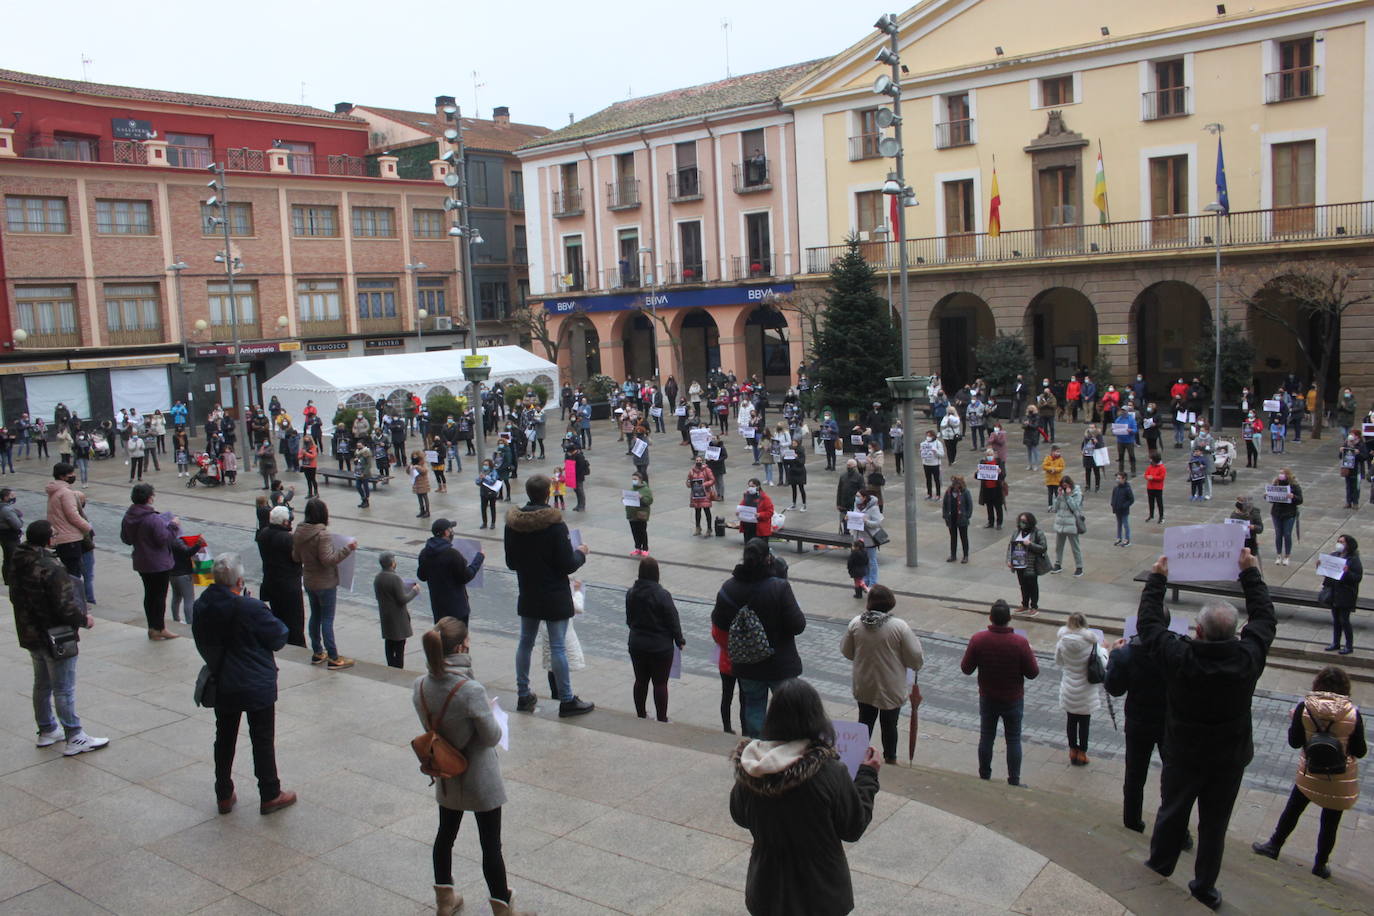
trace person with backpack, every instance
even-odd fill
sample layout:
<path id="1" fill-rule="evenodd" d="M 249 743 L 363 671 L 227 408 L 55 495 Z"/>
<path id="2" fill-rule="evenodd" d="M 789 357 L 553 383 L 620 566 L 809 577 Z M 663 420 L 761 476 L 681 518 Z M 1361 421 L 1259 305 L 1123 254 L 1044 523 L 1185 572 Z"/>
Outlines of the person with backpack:
<path id="1" fill-rule="evenodd" d="M 1068 615 L 1066 626 L 1060 627 L 1057 633 L 1055 661 L 1061 672 L 1059 691 L 1059 703 L 1067 717 L 1067 733 L 1070 764 L 1074 766 L 1088 765 L 1087 749 L 1091 717 L 1101 706 L 1100 685 L 1105 679 L 1106 658 L 1096 633 L 1088 629 L 1085 616 L 1079 612 L 1073 612 Z"/>
<path id="2" fill-rule="evenodd" d="M 1309 802 L 1315 802 L 1321 810 L 1317 847 L 1312 873 L 1324 879 L 1332 876 L 1328 862 L 1335 845 L 1342 813 L 1354 806 L 1359 797 L 1357 759 L 1366 756 L 1367 746 L 1362 715 L 1351 699 L 1351 683 L 1348 674 L 1340 667 L 1328 666 L 1319 671 L 1313 682 L 1312 691 L 1294 708 L 1288 732 L 1288 745 L 1301 751 L 1293 789 L 1268 841 L 1252 843 L 1254 853 L 1276 860 Z"/>
<path id="3" fill-rule="evenodd" d="M 776 576 L 767 540 L 756 538 L 745 544 L 742 561 L 718 590 L 712 614 L 712 625 L 727 633 L 727 647 L 742 696 L 741 731 L 746 738 L 756 738 L 761 735 L 770 692 L 784 680 L 801 676 L 802 666 L 794 638 L 806 629 L 806 622 L 788 580 Z"/>
<path id="4" fill-rule="evenodd" d="M 428 672 L 414 681 L 413 704 L 425 733 L 411 743 L 421 761 L 421 772 L 431 776 L 435 788 L 439 821 L 432 852 L 436 916 L 453 916 L 463 905 L 463 898 L 455 888 L 452 851 L 465 812 L 473 812 L 482 853 L 482 870 L 494 916 L 534 916 L 526 911 L 515 911 L 501 848 L 502 807 L 507 800 L 496 748 L 503 735 L 484 686 L 473 677 L 468 625 L 454 618 L 445 616 L 421 637 Z"/>

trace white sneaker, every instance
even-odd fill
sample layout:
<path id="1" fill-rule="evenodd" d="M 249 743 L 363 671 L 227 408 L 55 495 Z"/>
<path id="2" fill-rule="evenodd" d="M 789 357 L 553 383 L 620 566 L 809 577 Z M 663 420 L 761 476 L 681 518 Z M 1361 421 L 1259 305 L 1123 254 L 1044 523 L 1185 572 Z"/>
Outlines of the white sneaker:
<path id="1" fill-rule="evenodd" d="M 63 756 L 73 756 L 90 751 L 94 751 L 102 748 L 109 744 L 109 739 L 93 737 L 82 731 L 72 738 L 67 740 Z"/>
<path id="2" fill-rule="evenodd" d="M 36 742 L 36 747 L 41 748 L 49 747 L 65 740 L 65 730 L 60 726 L 51 731 L 39 733 Z"/>

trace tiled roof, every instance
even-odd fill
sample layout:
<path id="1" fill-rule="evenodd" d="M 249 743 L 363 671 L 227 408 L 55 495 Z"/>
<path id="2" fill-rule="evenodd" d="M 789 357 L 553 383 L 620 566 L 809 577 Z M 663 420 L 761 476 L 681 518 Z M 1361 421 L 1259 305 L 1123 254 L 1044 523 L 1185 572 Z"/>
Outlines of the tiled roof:
<path id="1" fill-rule="evenodd" d="M 464 143 L 475 149 L 510 152 L 527 143 L 550 133 L 548 128 L 529 124 L 511 123 L 502 124 L 495 121 L 463 117 Z M 368 105 L 358 105 L 381 117 L 438 137 L 447 125 L 442 117 L 432 112 L 421 112 L 384 108 Z"/>
<path id="2" fill-rule="evenodd" d="M 618 102 L 592 115 L 526 144 L 527 149 L 685 118 L 774 101 L 787 86 L 800 79 L 828 59 L 820 59 L 700 85 Z"/>
<path id="3" fill-rule="evenodd" d="M 214 96 L 104 84 L 51 77 L 4 69 L 0 69 L 0 83 L 14 83 L 88 95 L 127 99 L 136 101 L 175 104 L 197 107 L 229 109 L 275 115 L 327 119 L 351 122 L 359 120 L 352 116 L 302 105 Z"/>

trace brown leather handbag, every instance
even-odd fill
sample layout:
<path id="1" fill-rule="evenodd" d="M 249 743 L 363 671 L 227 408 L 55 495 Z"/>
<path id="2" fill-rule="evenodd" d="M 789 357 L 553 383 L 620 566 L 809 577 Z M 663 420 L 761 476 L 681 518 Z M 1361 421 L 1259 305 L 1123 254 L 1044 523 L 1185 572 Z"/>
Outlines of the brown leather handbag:
<path id="1" fill-rule="evenodd" d="M 420 696 L 422 711 L 429 727 L 426 732 L 412 739 L 411 746 L 419 761 L 421 772 L 431 778 L 431 785 L 438 779 L 449 779 L 459 776 L 467 770 L 468 762 L 464 754 L 439 734 L 438 728 L 444 717 L 450 702 L 458 691 L 468 680 L 463 678 L 449 692 L 436 718 L 429 713 L 422 686 Z"/>

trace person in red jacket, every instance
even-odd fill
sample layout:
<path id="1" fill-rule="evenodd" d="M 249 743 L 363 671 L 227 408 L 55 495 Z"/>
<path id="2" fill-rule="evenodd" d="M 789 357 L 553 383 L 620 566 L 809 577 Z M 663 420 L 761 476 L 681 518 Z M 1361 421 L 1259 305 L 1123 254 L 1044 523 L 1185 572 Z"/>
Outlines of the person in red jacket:
<path id="1" fill-rule="evenodd" d="M 1021 731 L 1024 708 L 1024 681 L 1038 677 L 1038 663 L 1027 639 L 1010 628 L 1011 611 L 1008 603 L 999 598 L 990 608 L 990 625 L 970 639 L 960 666 L 965 676 L 978 672 L 980 727 L 978 754 L 979 778 L 986 780 L 991 778 L 992 751 L 999 719 L 1003 725 L 1007 753 L 1008 785 L 1021 786 L 1020 773 L 1022 758 Z"/>
<path id="2" fill-rule="evenodd" d="M 1148 509 L 1147 521 L 1156 520 L 1156 509 L 1158 522 L 1162 524 L 1164 520 L 1164 510 L 1163 493 L 1167 470 L 1159 453 L 1152 453 L 1149 466 L 1144 471 L 1147 489 Z"/>
<path id="3" fill-rule="evenodd" d="M 1079 379 L 1075 376 L 1070 379 L 1065 388 L 1065 399 L 1070 409 L 1072 421 L 1077 424 L 1081 398 L 1082 385 Z"/>
<path id="4" fill-rule="evenodd" d="M 711 636 L 718 649 L 717 657 L 718 669 L 721 681 L 721 698 L 720 709 L 724 732 L 733 735 L 731 707 L 735 695 L 736 679 L 728 652 L 728 631 L 722 629 L 713 623 L 711 627 Z M 741 723 L 743 721 L 744 698 L 741 690 L 739 702 Z"/>

